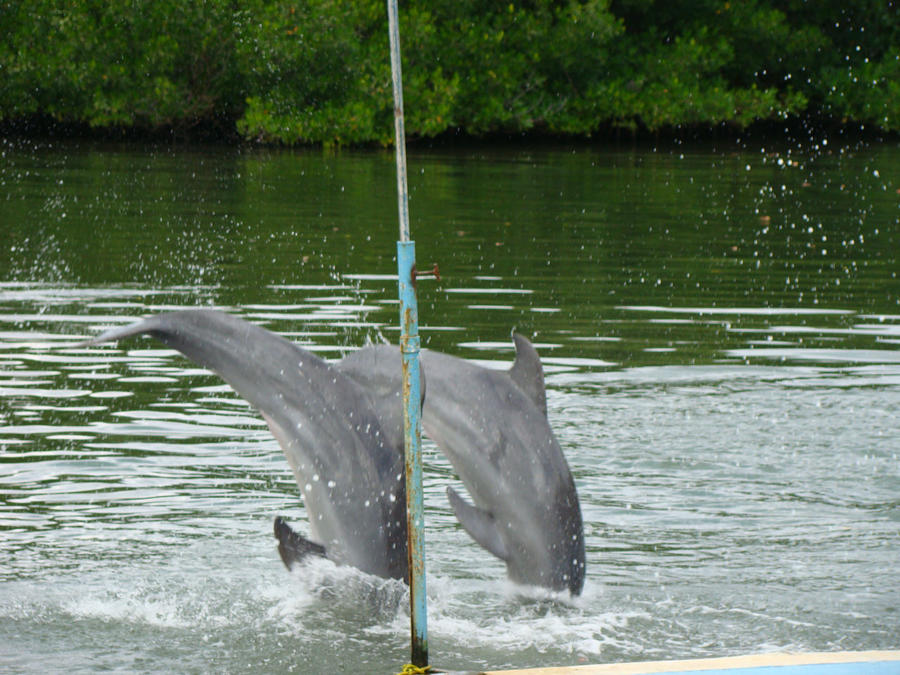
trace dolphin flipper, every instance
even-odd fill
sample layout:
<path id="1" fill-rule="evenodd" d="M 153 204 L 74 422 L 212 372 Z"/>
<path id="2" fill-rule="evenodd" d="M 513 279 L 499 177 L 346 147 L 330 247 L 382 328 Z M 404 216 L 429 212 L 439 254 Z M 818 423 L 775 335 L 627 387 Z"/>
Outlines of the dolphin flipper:
<path id="1" fill-rule="evenodd" d="M 463 527 L 478 544 L 497 557 L 505 561 L 509 559 L 509 554 L 500 532 L 498 530 L 496 520 L 489 512 L 471 505 L 462 498 L 452 487 L 448 486 L 446 492 L 451 506 L 457 519 Z"/>
<path id="2" fill-rule="evenodd" d="M 288 525 L 283 517 L 279 516 L 274 519 L 274 536 L 279 542 L 278 550 L 281 558 L 286 567 L 290 570 L 295 563 L 300 562 L 309 556 L 327 557 L 324 547 L 298 534 Z"/>

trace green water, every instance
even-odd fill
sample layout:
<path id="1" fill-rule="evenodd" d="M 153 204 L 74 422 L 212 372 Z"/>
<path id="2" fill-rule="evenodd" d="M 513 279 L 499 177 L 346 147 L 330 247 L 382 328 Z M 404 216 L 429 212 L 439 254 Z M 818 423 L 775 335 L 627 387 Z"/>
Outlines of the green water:
<path id="1" fill-rule="evenodd" d="M 730 144 L 706 150 L 567 149 L 410 152 L 411 220 L 421 266 L 437 261 L 445 282 L 421 288 L 425 320 L 472 326 L 471 298 L 458 290 L 480 276 L 486 288 L 503 285 L 530 296 L 527 306 L 511 310 L 509 318 L 527 330 L 591 332 L 617 307 L 626 306 L 847 308 L 858 311 L 897 313 L 900 282 L 896 279 L 898 150 L 892 147 L 808 151 L 773 148 L 740 149 Z M 149 288 L 202 287 L 205 301 L 239 304 L 270 301 L 273 286 L 331 283 L 352 274 L 392 274 L 397 236 L 392 154 L 318 153 L 79 146 L 8 146 L 4 149 L 2 247 L 8 254 L 0 270 L 3 279 L 89 285 L 131 284 Z M 482 337 L 505 334 L 508 328 L 489 320 L 472 333 Z"/>
<path id="2" fill-rule="evenodd" d="M 584 597 L 572 601 L 510 586 L 501 565 L 471 541 L 454 521 L 443 488 L 458 484 L 442 455 L 426 445 L 430 643 L 435 665 L 463 669 L 726 655 L 757 651 L 898 648 L 900 631 L 900 473 L 897 421 L 900 404 L 900 146 L 843 144 L 822 138 L 798 144 L 637 147 L 483 147 L 410 149 L 410 220 L 421 269 L 437 263 L 442 278 L 418 283 L 423 344 L 494 365 L 510 362 L 512 327 L 534 339 L 546 369 L 550 420 L 575 474 L 585 519 L 588 571 Z M 328 358 L 382 337 L 396 341 L 394 154 L 7 142 L 0 149 L 0 670 L 251 672 L 397 672 L 409 648 L 404 588 L 324 564 L 289 575 L 281 566 L 270 534 L 272 517 L 283 512 L 302 527 L 303 510 L 285 460 L 261 419 L 214 377 L 154 342 L 137 340 L 106 350 L 74 349 L 75 338 L 158 311 L 212 305 L 264 324 Z"/>

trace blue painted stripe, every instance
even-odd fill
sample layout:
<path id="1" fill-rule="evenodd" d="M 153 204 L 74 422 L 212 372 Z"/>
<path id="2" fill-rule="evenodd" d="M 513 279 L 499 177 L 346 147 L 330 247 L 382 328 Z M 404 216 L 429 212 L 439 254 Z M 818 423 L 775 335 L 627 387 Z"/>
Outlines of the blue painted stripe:
<path id="1" fill-rule="evenodd" d="M 814 664 L 746 667 L 715 669 L 665 671 L 665 673 L 684 675 L 696 673 L 698 675 L 846 675 L 900 675 L 900 661 L 859 661 L 855 662 Z M 661 672 L 655 675 L 663 675 Z"/>

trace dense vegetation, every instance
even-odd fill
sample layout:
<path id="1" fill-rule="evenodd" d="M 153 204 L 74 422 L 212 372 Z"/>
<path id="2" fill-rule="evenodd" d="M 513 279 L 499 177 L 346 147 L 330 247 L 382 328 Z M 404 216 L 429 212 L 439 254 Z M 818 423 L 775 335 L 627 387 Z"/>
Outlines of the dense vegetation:
<path id="1" fill-rule="evenodd" d="M 450 132 L 473 134 L 534 132 L 585 135 L 616 129 L 657 131 L 679 127 L 728 125 L 740 129 L 758 121 L 805 117 L 828 123 L 849 123 L 900 131 L 900 11 L 895 0 L 736 0 L 729 2 L 706 0 L 406 0 L 401 7 L 407 133 L 424 138 Z M 289 143 L 390 143 L 393 131 L 385 3 L 381 0 L 207 0 L 201 3 L 182 0 L 19 0 L 0 4 L 0 121 L 13 124 L 42 119 L 103 129 L 178 130 L 187 135 L 200 128 L 265 141 Z"/>

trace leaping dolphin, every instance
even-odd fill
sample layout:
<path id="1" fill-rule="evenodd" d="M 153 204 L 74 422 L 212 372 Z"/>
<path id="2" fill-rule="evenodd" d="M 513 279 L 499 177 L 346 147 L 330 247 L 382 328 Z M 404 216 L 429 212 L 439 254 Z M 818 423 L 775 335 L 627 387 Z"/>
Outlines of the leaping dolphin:
<path id="1" fill-rule="evenodd" d="M 490 370 L 452 356 L 426 350 L 422 356 L 423 371 L 434 376 L 434 390 L 422 420 L 427 434 L 438 444 L 460 476 L 476 506 L 470 505 L 449 486 L 447 492 L 456 517 L 477 543 L 506 562 L 509 576 L 515 581 L 580 595 L 585 578 L 585 556 L 582 515 L 574 480 L 566 460 L 548 422 L 543 372 L 538 354 L 526 337 L 514 335 L 516 358 L 510 371 Z"/>
<path id="2" fill-rule="evenodd" d="M 192 310 L 159 315 L 133 325 L 108 331 L 85 343 L 91 345 L 147 332 L 218 374 L 262 413 L 289 461 L 305 499 L 313 542 L 293 532 L 280 517 L 274 524 L 285 564 L 308 554 L 319 554 L 384 577 L 407 578 L 405 498 L 402 452 L 402 410 L 400 402 L 400 356 L 398 348 L 387 345 L 367 346 L 331 365 L 269 331 L 226 314 L 209 310 Z M 428 385 L 428 404 L 424 406 L 423 427 L 456 469 L 476 505 L 470 505 L 450 487 L 447 494 L 458 520 L 478 544 L 505 561 L 512 580 L 580 594 L 585 572 L 582 518 L 572 475 L 547 420 L 543 374 L 538 356 L 528 339 L 515 335 L 516 359 L 510 372 L 492 371 L 458 358 L 423 349 L 422 370 Z"/>
<path id="3" fill-rule="evenodd" d="M 421 351 L 421 364 L 429 386 L 422 419 L 424 431 L 448 458 L 476 505 L 469 504 L 450 486 L 446 491 L 457 519 L 476 542 L 506 563 L 509 577 L 516 582 L 580 594 L 586 573 L 582 516 L 573 477 L 547 419 L 543 372 L 538 354 L 531 343 L 521 335 L 513 335 L 517 355 L 510 371 L 490 370 L 460 358 L 428 350 Z M 353 352 L 335 366 L 355 379 L 381 372 L 390 377 L 399 371 L 399 350 L 383 345 Z M 386 369 L 381 365 L 394 358 L 397 366 Z"/>
<path id="4" fill-rule="evenodd" d="M 388 578 L 407 579 L 408 571 L 402 434 L 393 420 L 400 415 L 399 374 L 396 391 L 390 391 L 391 383 L 385 380 L 377 396 L 315 355 L 262 328 L 222 312 L 207 310 L 189 310 L 158 315 L 129 326 L 109 330 L 83 344 L 91 345 L 147 333 L 218 374 L 261 413 L 286 456 L 304 497 L 312 542 L 293 532 L 281 518 L 275 520 L 275 533 L 280 541 L 280 552 L 286 565 L 307 554 L 323 555 L 339 563 L 351 565 L 369 573 Z"/>

